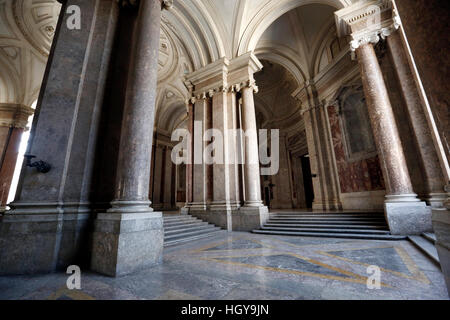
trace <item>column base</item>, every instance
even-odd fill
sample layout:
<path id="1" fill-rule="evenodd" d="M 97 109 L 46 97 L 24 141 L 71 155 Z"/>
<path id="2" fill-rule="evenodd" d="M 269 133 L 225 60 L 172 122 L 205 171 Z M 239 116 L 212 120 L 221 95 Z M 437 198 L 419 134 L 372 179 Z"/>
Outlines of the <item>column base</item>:
<path id="1" fill-rule="evenodd" d="M 0 275 L 11 275 L 45 273 L 50 273 L 60 270 L 64 270 L 70 265 L 74 264 L 83 267 L 89 263 L 89 227 L 91 222 L 89 213 L 63 213 L 63 207 L 56 204 L 44 204 L 40 206 L 36 204 L 16 204 L 17 209 L 4 214 L 0 226 Z M 33 206 L 35 214 L 31 214 Z M 25 206 L 24 210 L 19 209 Z"/>
<path id="2" fill-rule="evenodd" d="M 396 235 L 416 235 L 421 234 L 424 232 L 432 232 L 431 207 L 426 205 L 426 203 L 421 201 L 414 195 L 397 195 L 386 196 L 386 200 L 384 206 L 385 214 L 391 234 Z"/>
<path id="3" fill-rule="evenodd" d="M 249 231 L 259 229 L 266 223 L 269 218 L 269 210 L 267 206 L 251 207 L 245 206 L 240 208 L 237 212 L 232 214 L 232 223 L 233 231 Z"/>
<path id="4" fill-rule="evenodd" d="M 186 204 L 185 206 L 180 209 L 180 214 L 183 215 L 188 215 L 190 212 L 190 204 Z"/>
<path id="5" fill-rule="evenodd" d="M 430 193 L 428 197 L 426 199 L 427 203 L 434 209 L 434 208 L 439 209 L 439 208 L 444 209 L 445 207 L 445 203 L 448 198 L 448 194 L 446 193 Z"/>
<path id="6" fill-rule="evenodd" d="M 433 209 L 432 213 L 432 217 L 433 227 L 437 240 L 435 245 L 438 252 L 441 268 L 445 278 L 446 283 L 449 296 L 450 298 L 450 210 L 446 209 L 437 210 Z"/>
<path id="7" fill-rule="evenodd" d="M 156 265 L 162 262 L 162 256 L 164 237 L 162 212 L 150 212 L 144 213 L 140 212 L 138 213 L 105 213 L 99 214 L 95 223 L 95 230 L 93 236 L 93 243 L 91 265 L 91 270 L 113 277 L 125 275 Z"/>

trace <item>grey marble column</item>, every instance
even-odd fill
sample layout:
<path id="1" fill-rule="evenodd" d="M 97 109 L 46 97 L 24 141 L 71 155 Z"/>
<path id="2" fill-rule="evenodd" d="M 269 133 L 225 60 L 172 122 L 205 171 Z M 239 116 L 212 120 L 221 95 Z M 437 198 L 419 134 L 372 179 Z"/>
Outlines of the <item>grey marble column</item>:
<path id="1" fill-rule="evenodd" d="M 111 203 L 112 207 L 107 213 L 97 215 L 93 243 L 93 250 L 91 264 L 93 270 L 112 276 L 127 274 L 139 269 L 160 263 L 162 259 L 163 237 L 163 228 L 162 213 L 153 211 L 148 198 L 156 93 L 161 15 L 161 10 L 164 2 L 160 0 L 139 1 L 139 10 L 135 30 L 125 104 L 118 161 L 115 200 Z"/>
<path id="2" fill-rule="evenodd" d="M 244 167 L 245 189 L 245 206 L 250 207 L 258 207 L 263 206 L 261 198 L 260 173 L 258 141 L 258 132 L 256 122 L 256 117 L 253 93 L 255 89 L 251 86 L 242 88 L 242 98 L 243 102 L 242 107 L 242 126 L 245 133 L 244 146 Z"/>
<path id="3" fill-rule="evenodd" d="M 375 140 L 381 161 L 381 165 L 387 186 L 387 193 L 385 207 L 388 223 L 393 234 L 414 234 L 431 230 L 431 210 L 425 204 L 419 200 L 414 192 L 410 178 L 400 138 L 388 94 L 374 48 L 371 42 L 360 46 L 356 51 L 361 71 L 361 76 L 366 98 L 369 115 L 374 133 Z"/>
<path id="4" fill-rule="evenodd" d="M 398 78 L 401 89 L 408 111 L 408 117 L 410 121 L 421 158 L 419 160 L 425 177 L 424 186 L 428 197 L 427 201 L 434 207 L 442 208 L 447 196 L 446 192 L 444 191 L 445 179 L 441 169 L 438 157 L 431 135 L 431 131 L 428 125 L 424 110 L 412 72 L 408 63 L 406 53 L 401 38 L 400 31 L 396 31 L 387 38 L 387 42 Z"/>

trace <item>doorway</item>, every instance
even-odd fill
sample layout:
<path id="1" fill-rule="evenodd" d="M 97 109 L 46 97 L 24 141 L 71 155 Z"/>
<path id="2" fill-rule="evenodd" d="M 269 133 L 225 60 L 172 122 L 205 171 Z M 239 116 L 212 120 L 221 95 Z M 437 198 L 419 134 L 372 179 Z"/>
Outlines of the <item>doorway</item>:
<path id="1" fill-rule="evenodd" d="M 305 194 L 305 198 L 306 204 L 308 209 L 312 209 L 312 205 L 314 200 L 314 194 L 312 178 L 309 155 L 306 155 L 301 157 L 301 161 L 303 174 L 303 179 Z"/>

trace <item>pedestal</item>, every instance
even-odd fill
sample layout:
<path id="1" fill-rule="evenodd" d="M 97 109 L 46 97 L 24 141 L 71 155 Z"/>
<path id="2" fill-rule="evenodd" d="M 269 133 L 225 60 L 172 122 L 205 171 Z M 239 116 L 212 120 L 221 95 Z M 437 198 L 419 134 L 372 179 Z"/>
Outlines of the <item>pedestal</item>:
<path id="1" fill-rule="evenodd" d="M 269 212 L 268 207 L 264 206 L 260 206 L 258 207 L 242 207 L 234 214 L 232 218 L 233 231 L 249 231 L 262 228 L 269 218 Z"/>
<path id="2" fill-rule="evenodd" d="M 99 214 L 95 223 L 95 230 L 93 236 L 93 241 L 91 266 L 92 270 L 104 274 L 115 277 L 132 273 L 139 270 L 159 264 L 162 260 L 162 256 L 164 236 L 162 212 L 150 212 L 148 213 L 125 214 L 111 213 L 107 213 Z"/>
<path id="3" fill-rule="evenodd" d="M 434 232 L 436 235 L 437 241 L 435 245 L 438 252 L 441 268 L 445 278 L 449 295 L 450 297 L 450 210 L 440 209 L 434 209 L 432 212 L 432 217 Z"/>
<path id="4" fill-rule="evenodd" d="M 0 275 L 11 275 L 45 273 L 50 273 L 65 269 L 68 265 L 75 264 L 84 267 L 87 263 L 89 256 L 88 244 L 89 214 L 65 214 L 59 213 L 43 214 L 16 214 L 4 214 L 0 224 Z"/>
<path id="5" fill-rule="evenodd" d="M 420 201 L 412 196 L 410 201 L 404 201 L 391 199 L 388 195 L 385 204 L 385 214 L 391 234 L 396 235 L 419 235 L 425 232 L 432 232 L 433 230 L 431 219 L 431 207 L 426 205 L 426 203 Z"/>

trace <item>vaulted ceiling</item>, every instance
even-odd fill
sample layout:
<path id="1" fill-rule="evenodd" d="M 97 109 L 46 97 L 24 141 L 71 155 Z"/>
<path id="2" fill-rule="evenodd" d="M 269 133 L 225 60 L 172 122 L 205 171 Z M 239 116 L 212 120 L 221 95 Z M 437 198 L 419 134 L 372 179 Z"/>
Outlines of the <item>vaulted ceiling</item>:
<path id="1" fill-rule="evenodd" d="M 334 32 L 333 12 L 350 4 L 356 0 L 175 0 L 173 8 L 162 15 L 161 40 L 159 63 L 159 79 L 156 121 L 158 128 L 169 133 L 176 127 L 183 123 L 183 119 L 186 115 L 185 103 L 188 93 L 183 81 L 185 75 L 209 64 L 222 57 L 233 58 L 250 51 L 254 51 L 260 59 L 270 62 L 278 72 L 283 68 L 289 71 L 289 90 L 310 78 L 320 69 L 317 65 L 329 62 L 324 57 L 323 48 L 326 41 Z M 31 105 L 37 98 L 60 8 L 56 0 L 0 0 L 0 103 L 13 103 Z M 297 107 L 293 104 L 285 107 L 286 116 Z M 266 100 L 265 85 L 261 85 L 261 101 Z"/>

